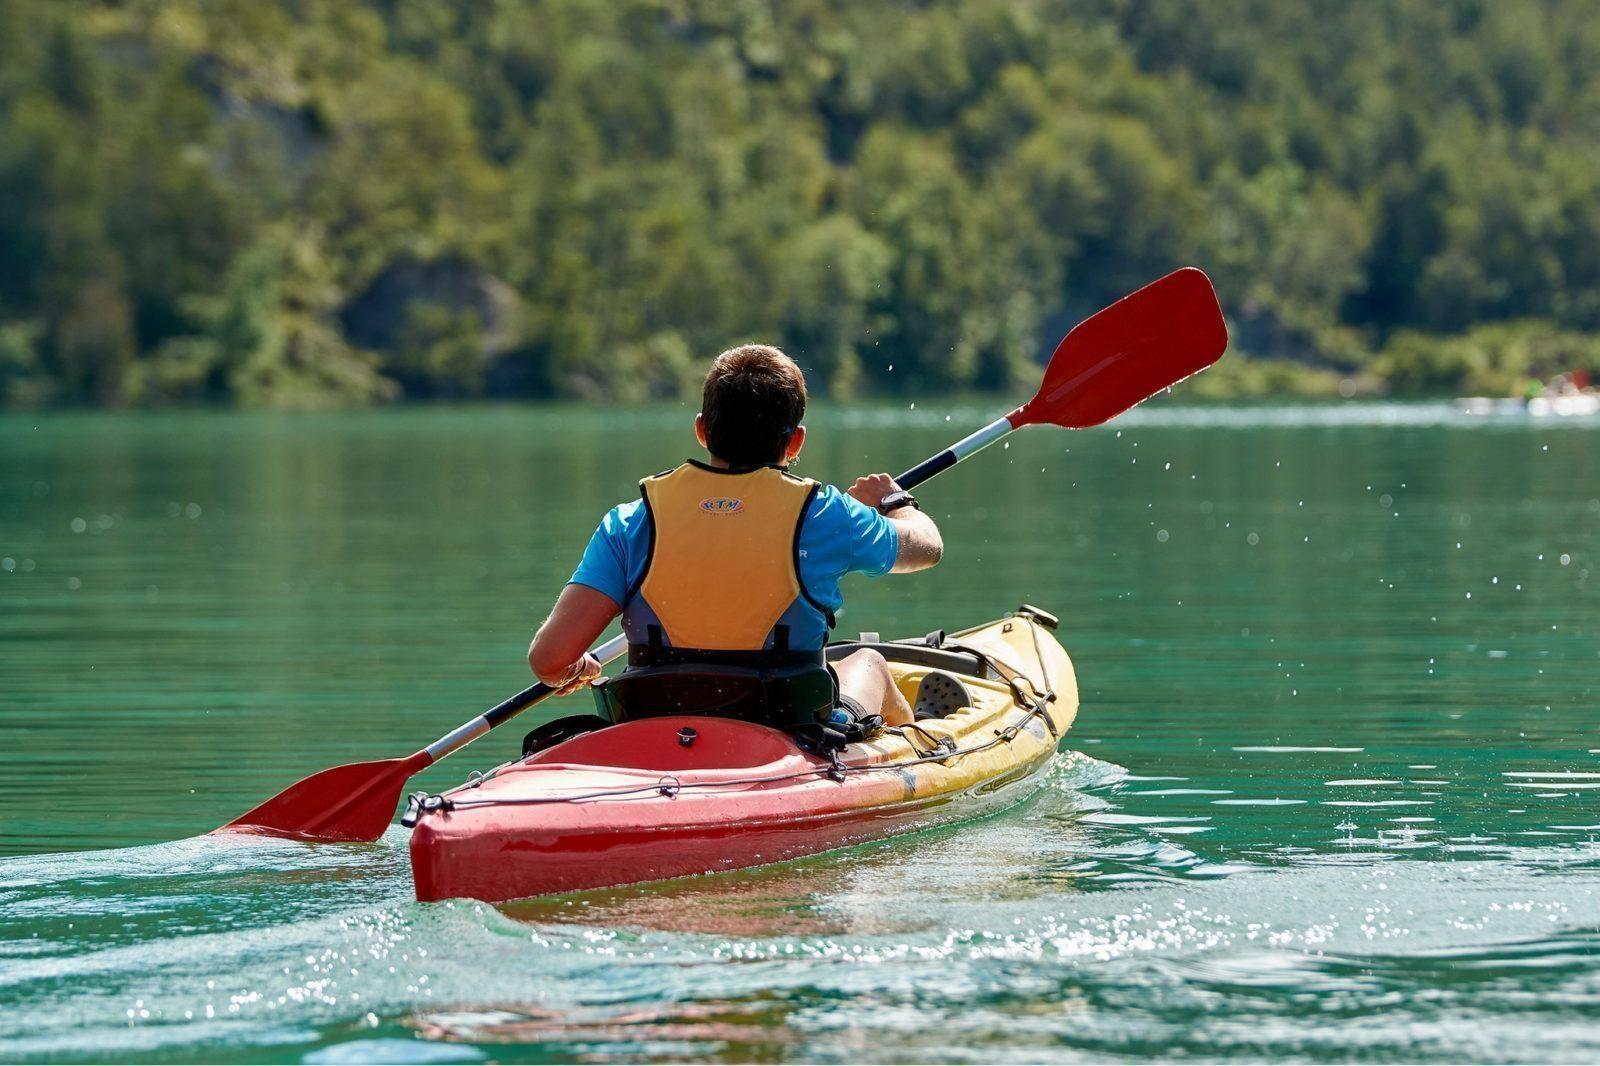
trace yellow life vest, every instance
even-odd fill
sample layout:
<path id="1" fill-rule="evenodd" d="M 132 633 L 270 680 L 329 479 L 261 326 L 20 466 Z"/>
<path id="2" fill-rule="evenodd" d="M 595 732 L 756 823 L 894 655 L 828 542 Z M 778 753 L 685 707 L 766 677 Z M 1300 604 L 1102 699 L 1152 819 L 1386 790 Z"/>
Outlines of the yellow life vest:
<path id="1" fill-rule="evenodd" d="M 816 610 L 832 625 L 831 613 L 810 598 L 796 568 L 801 528 L 819 485 L 774 466 L 729 472 L 692 461 L 641 482 L 641 492 L 652 523 L 650 554 L 643 573 L 624 607 L 624 623 L 631 644 L 714 652 L 788 651 L 788 626 L 781 621 L 791 609 Z"/>

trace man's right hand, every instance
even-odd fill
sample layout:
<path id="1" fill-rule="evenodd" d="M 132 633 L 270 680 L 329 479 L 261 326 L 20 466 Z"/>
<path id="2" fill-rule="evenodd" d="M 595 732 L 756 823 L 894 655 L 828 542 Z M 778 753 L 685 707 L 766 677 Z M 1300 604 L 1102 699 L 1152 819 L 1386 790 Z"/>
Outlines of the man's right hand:
<path id="1" fill-rule="evenodd" d="M 562 591 L 551 614 L 540 627 L 529 647 L 528 662 L 532 671 L 544 683 L 565 693 L 572 691 L 598 676 L 601 671 L 601 665 L 586 653 L 621 608 L 605 594 L 583 585 L 569 583 Z"/>
<path id="2" fill-rule="evenodd" d="M 604 666 L 592 655 L 586 653 L 572 668 L 569 677 L 557 687 L 556 696 L 566 696 L 584 687 L 602 674 Z"/>

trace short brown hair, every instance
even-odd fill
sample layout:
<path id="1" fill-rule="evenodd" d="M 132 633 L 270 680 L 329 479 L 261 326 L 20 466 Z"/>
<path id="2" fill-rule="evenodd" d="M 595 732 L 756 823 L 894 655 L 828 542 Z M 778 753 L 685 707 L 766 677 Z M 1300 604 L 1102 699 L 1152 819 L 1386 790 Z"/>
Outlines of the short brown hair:
<path id="1" fill-rule="evenodd" d="M 804 417 L 808 396 L 803 374 L 793 360 L 776 347 L 751 343 L 730 349 L 718 355 L 705 379 L 701 409 L 709 451 L 716 457 L 738 468 L 782 462 L 788 441 Z"/>

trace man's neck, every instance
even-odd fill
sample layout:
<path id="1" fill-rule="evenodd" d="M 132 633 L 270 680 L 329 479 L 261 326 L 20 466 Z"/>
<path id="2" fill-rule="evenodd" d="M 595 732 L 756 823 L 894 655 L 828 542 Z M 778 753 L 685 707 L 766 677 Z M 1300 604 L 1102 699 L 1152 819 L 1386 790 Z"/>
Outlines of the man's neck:
<path id="1" fill-rule="evenodd" d="M 723 470 L 734 469 L 733 464 L 708 452 L 707 454 L 706 465 Z M 788 464 L 783 458 L 768 464 L 758 464 L 758 466 L 774 465 L 780 469 L 787 469 Z"/>

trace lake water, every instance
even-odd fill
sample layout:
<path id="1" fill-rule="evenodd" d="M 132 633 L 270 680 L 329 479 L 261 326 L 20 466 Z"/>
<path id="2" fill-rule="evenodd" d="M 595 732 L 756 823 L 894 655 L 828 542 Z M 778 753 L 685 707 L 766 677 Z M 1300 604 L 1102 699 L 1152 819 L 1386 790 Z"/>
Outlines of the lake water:
<path id="1" fill-rule="evenodd" d="M 1083 712 L 1037 797 L 989 820 L 756 871 L 508 906 L 413 903 L 402 829 L 373 846 L 320 846 L 199 836 L 305 773 L 334 763 L 404 754 L 527 683 L 524 646 L 603 509 L 687 452 L 689 408 L 607 413 L 576 408 L 387 411 L 344 415 L 7 415 L 0 424 L 0 1059 L 371 1061 L 601 1060 L 1057 1060 L 1174 1057 L 1286 1060 L 1600 1060 L 1600 421 L 1467 419 L 1442 406 L 1145 408 L 1095 432 L 1026 431 L 919 492 L 946 529 L 946 562 L 929 575 L 851 583 L 841 628 L 902 636 L 985 621 L 1027 600 L 1058 613 L 1082 682 Z M 910 465 L 993 415 L 986 407 L 817 411 L 801 470 L 828 480 Z M 436 789 L 512 756 L 522 729 L 509 726 L 421 779 Z M 532 721 L 585 709 L 577 699 L 527 715 Z"/>

